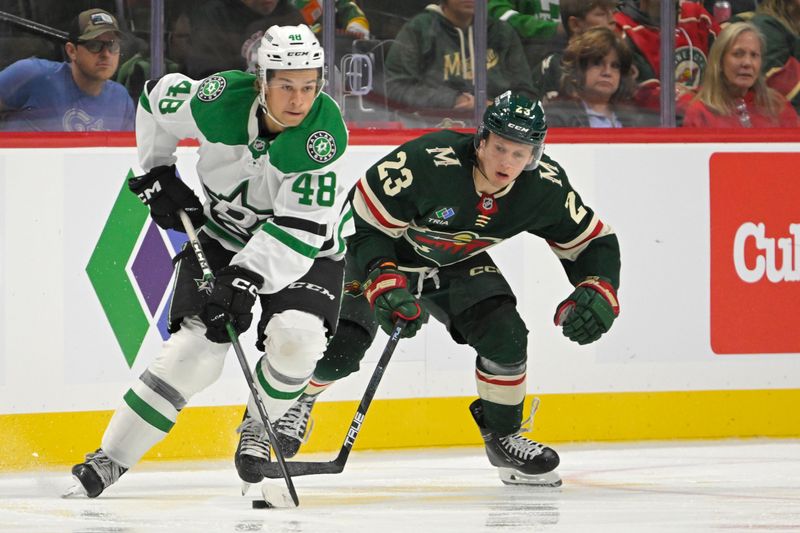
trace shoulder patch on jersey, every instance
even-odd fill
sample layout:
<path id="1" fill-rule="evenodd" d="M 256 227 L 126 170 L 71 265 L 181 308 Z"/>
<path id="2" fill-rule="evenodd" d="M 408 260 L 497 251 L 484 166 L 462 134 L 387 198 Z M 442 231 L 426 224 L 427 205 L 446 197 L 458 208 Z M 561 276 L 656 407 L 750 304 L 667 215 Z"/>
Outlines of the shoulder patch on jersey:
<path id="1" fill-rule="evenodd" d="M 325 163 L 331 160 L 336 153 L 337 148 L 334 137 L 326 131 L 319 130 L 312 133 L 308 138 L 306 144 L 306 149 L 310 158 L 319 163 Z"/>
<path id="2" fill-rule="evenodd" d="M 270 162 L 280 171 L 285 173 L 314 171 L 333 163 L 346 151 L 348 140 L 347 130 L 338 105 L 325 93 L 321 92 L 304 121 L 299 126 L 287 128 L 275 138 L 269 146 Z"/>
<path id="3" fill-rule="evenodd" d="M 251 121 L 255 121 L 253 108 L 257 95 L 255 84 L 256 79 L 254 75 L 236 71 L 226 71 L 209 76 L 200 83 L 190 102 L 192 115 L 198 128 L 209 142 L 220 143 L 228 145 L 238 145 L 247 144 L 249 140 L 248 128 Z"/>
<path id="4" fill-rule="evenodd" d="M 224 90 L 227 84 L 226 80 L 221 76 L 217 75 L 213 75 L 203 80 L 198 88 L 197 93 L 198 99 L 204 102 L 209 102 L 218 98 Z"/>

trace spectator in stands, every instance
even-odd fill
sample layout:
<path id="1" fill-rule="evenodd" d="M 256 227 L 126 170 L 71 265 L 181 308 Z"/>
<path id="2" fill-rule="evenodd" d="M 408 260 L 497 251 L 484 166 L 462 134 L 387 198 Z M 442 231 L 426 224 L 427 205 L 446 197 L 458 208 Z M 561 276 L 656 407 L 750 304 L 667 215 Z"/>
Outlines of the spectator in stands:
<path id="1" fill-rule="evenodd" d="M 643 106 L 655 109 L 660 105 L 660 20 L 661 0 L 624 0 L 619 10 L 614 16 L 618 32 L 626 39 L 634 54 L 634 66 L 637 72 L 638 88 L 635 99 Z M 678 20 L 676 24 L 675 59 L 676 98 L 681 98 L 685 92 L 696 90 L 707 62 L 708 51 L 720 29 L 701 3 L 690 1 L 680 1 L 678 7 Z"/>
<path id="2" fill-rule="evenodd" d="M 191 47 L 187 62 L 187 75 L 196 79 L 201 79 L 213 73 L 226 70 L 246 70 L 252 44 L 258 42 L 266 29 L 272 25 L 297 25 L 303 23 L 302 14 L 286 0 L 209 0 L 190 12 L 191 38 Z"/>
<path id="3" fill-rule="evenodd" d="M 560 97 L 545 104 L 548 124 L 558 127 L 587 127 L 610 128 L 657 125 L 659 117 L 651 113 L 642 113 L 631 103 L 635 82 L 632 70 L 632 54 L 625 42 L 608 27 L 595 27 L 573 37 L 564 53 L 562 64 L 563 73 Z"/>
<path id="4" fill-rule="evenodd" d="M 487 8 L 490 17 L 507 22 L 516 30 L 522 42 L 529 64 L 531 68 L 539 64 L 543 58 L 553 51 L 563 49 L 566 42 L 565 29 L 560 20 L 558 0 L 488 0 Z"/>
<path id="5" fill-rule="evenodd" d="M 750 21 L 760 30 L 766 40 L 766 47 L 762 61 L 762 69 L 766 76 L 768 85 L 790 99 L 796 111 L 800 114 L 800 2 L 796 0 L 762 0 Z"/>
<path id="6" fill-rule="evenodd" d="M 115 18 L 109 13 L 100 9 L 90 9 L 80 13 L 72 23 L 65 49 L 70 62 L 57 62 L 33 58 L 20 60 L 0 72 L 0 129 L 7 131 L 100 131 L 133 130 L 135 106 L 124 87 L 111 80 L 118 66 L 121 32 Z"/>
<path id="7" fill-rule="evenodd" d="M 590 28 L 599 27 L 615 28 L 613 15 L 617 5 L 617 0 L 561 0 L 560 5 L 561 20 L 567 36 L 570 41 Z M 557 97 L 561 85 L 562 73 L 561 64 L 563 52 L 559 51 L 551 54 L 533 68 L 533 78 L 534 86 L 543 96 L 545 100 Z"/>
<path id="8" fill-rule="evenodd" d="M 169 25 L 170 29 L 167 35 L 167 45 L 164 64 L 165 73 L 184 72 L 189 49 L 190 29 L 189 16 L 181 12 Z M 148 43 L 121 65 L 116 77 L 116 81 L 125 86 L 132 98 L 138 100 L 145 82 L 151 78 L 150 63 L 150 51 Z"/>
<path id="9" fill-rule="evenodd" d="M 369 23 L 364 12 L 354 0 L 336 0 L 335 5 L 336 15 L 335 28 L 355 38 L 368 39 L 370 36 Z M 317 34 L 321 31 L 321 20 L 323 12 L 322 0 L 290 0 L 291 4 L 300 11 L 306 24 Z"/>
<path id="10" fill-rule="evenodd" d="M 711 49 L 708 67 L 705 72 L 702 85 L 697 95 L 687 108 L 683 125 L 687 127 L 743 127 L 748 128 L 771 127 L 800 127 L 800 121 L 792 106 L 780 93 L 767 87 L 764 74 L 761 70 L 763 52 L 766 48 L 764 37 L 755 25 L 745 22 L 737 22 L 727 26 Z"/>
<path id="11" fill-rule="evenodd" d="M 390 99 L 413 110 L 421 108 L 467 111 L 475 108 L 473 92 L 474 52 L 473 28 L 474 0 L 440 0 L 439 5 L 431 4 L 421 13 L 412 18 L 400 31 L 387 56 L 386 63 L 387 93 Z M 490 100 L 509 89 L 532 98 L 538 98 L 531 82 L 531 72 L 523 55 L 520 42 L 513 28 L 504 22 L 489 18 L 488 23 L 487 54 L 487 96 Z"/>

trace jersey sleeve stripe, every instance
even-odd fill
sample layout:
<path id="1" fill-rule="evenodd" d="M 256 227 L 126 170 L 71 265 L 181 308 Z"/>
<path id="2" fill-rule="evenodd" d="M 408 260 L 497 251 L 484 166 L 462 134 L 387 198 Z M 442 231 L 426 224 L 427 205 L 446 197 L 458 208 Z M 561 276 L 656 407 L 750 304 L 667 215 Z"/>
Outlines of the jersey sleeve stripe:
<path id="1" fill-rule="evenodd" d="M 271 221 L 278 226 L 299 230 L 323 237 L 327 234 L 327 226 L 324 224 L 317 224 L 309 220 L 294 217 L 276 216 Z"/>
<path id="2" fill-rule="evenodd" d="M 607 224 L 599 223 L 598 226 L 594 232 L 582 242 L 577 245 L 567 249 L 554 246 L 551 243 L 551 249 L 559 259 L 567 259 L 565 260 L 575 261 L 578 257 L 589 245 L 592 241 L 598 238 L 613 234 L 613 229 Z"/>
<path id="3" fill-rule="evenodd" d="M 357 214 L 369 224 L 390 236 L 394 238 L 401 237 L 403 230 L 409 225 L 392 217 L 388 213 L 377 201 L 373 194 L 371 194 L 367 186 L 363 186 L 360 180 L 353 198 L 353 206 Z"/>
<path id="4" fill-rule="evenodd" d="M 300 255 L 313 259 L 318 255 L 319 249 L 304 242 L 285 231 L 269 221 L 262 226 L 263 231 Z"/>
<path id="5" fill-rule="evenodd" d="M 603 228 L 603 223 L 594 214 L 590 223 L 584 231 L 576 238 L 566 243 L 557 243 L 553 241 L 547 241 L 552 248 L 556 248 L 562 250 L 567 250 L 574 248 L 595 237 Z"/>
<path id="6" fill-rule="evenodd" d="M 351 207 L 345 213 L 341 219 L 339 224 L 337 237 L 339 246 L 338 247 L 337 253 L 343 253 L 346 248 L 346 244 L 343 236 L 343 232 L 347 224 L 351 221 L 353 217 L 353 212 Z"/>
<path id="7" fill-rule="evenodd" d="M 145 110 L 149 113 L 152 114 L 152 112 L 150 104 L 149 99 L 146 92 L 144 91 L 143 91 L 140 96 L 139 101 L 139 105 Z"/>
<path id="8" fill-rule="evenodd" d="M 208 218 L 203 227 L 203 229 L 228 242 L 238 248 L 242 247 L 247 243 L 235 237 Z"/>

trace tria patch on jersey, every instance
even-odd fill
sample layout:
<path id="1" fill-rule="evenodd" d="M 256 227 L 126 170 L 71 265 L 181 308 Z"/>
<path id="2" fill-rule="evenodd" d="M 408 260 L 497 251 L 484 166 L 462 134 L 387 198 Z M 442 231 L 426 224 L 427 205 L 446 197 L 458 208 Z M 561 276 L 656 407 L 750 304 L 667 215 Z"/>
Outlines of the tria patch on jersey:
<path id="1" fill-rule="evenodd" d="M 449 219 L 455 216 L 457 211 L 456 208 L 450 207 L 440 207 L 435 210 L 433 214 L 436 215 L 428 217 L 428 223 L 438 225 L 449 225 Z"/>
<path id="2" fill-rule="evenodd" d="M 336 153 L 336 144 L 332 135 L 326 131 L 320 130 L 311 134 L 308 138 L 306 145 L 307 153 L 311 159 L 319 163 L 325 163 L 332 159 Z"/>
<path id="3" fill-rule="evenodd" d="M 197 93 L 198 99 L 204 102 L 209 102 L 218 98 L 222 93 L 227 83 L 224 77 L 213 75 L 203 80 L 203 81 L 198 88 Z"/>

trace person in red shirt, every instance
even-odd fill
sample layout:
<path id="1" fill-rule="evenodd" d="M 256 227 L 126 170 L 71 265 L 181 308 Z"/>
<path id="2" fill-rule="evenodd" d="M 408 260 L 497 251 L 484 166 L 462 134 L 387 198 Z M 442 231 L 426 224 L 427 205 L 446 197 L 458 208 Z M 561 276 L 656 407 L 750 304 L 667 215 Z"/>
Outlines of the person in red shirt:
<path id="1" fill-rule="evenodd" d="M 617 31 L 626 41 L 633 52 L 633 64 L 638 73 L 637 78 L 638 87 L 634 98 L 639 106 L 651 109 L 660 109 L 660 68 L 661 0 L 623 0 L 618 12 L 613 15 Z M 672 0 L 677 4 L 677 12 L 674 61 L 676 100 L 691 95 L 698 86 L 707 64 L 707 56 L 714 40 L 721 30 L 701 4 L 693 1 L 685 0 Z"/>
<path id="2" fill-rule="evenodd" d="M 752 23 L 738 22 L 726 27 L 711 48 L 708 65 L 699 92 L 687 107 L 683 127 L 738 127 L 755 128 L 800 127 L 800 120 L 790 103 L 778 92 L 768 87 L 761 69 L 763 51 L 766 47 L 763 35 Z"/>

